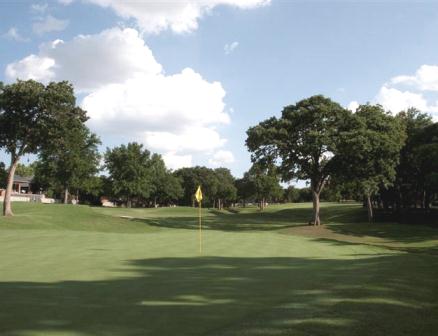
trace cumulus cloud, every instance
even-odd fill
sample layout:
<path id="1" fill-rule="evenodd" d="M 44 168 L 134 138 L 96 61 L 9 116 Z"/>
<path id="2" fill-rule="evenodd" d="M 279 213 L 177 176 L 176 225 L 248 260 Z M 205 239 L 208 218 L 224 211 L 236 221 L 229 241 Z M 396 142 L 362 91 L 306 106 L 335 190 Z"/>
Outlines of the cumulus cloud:
<path id="1" fill-rule="evenodd" d="M 3 37 L 7 39 L 12 40 L 19 42 L 28 42 L 29 40 L 29 39 L 24 37 L 21 35 L 16 27 L 11 27 L 4 35 L 3 33 Z"/>
<path id="2" fill-rule="evenodd" d="M 438 66 L 434 65 L 422 65 L 416 72 L 414 75 L 402 75 L 391 78 L 390 84 L 402 84 L 413 87 L 415 89 L 423 91 L 438 91 Z"/>
<path id="3" fill-rule="evenodd" d="M 347 108 L 353 112 L 357 112 L 356 111 L 360 104 L 356 101 L 352 101 L 348 104 Z"/>
<path id="4" fill-rule="evenodd" d="M 157 33 L 164 30 L 170 29 L 176 33 L 183 33 L 192 31 L 198 29 L 198 21 L 206 14 L 212 11 L 215 7 L 223 5 L 230 6 L 242 9 L 250 9 L 268 5 L 272 0 L 193 0 L 171 1 L 144 0 L 140 1 L 110 0 L 85 0 L 85 1 L 105 8 L 109 8 L 114 11 L 117 15 L 125 19 L 134 19 L 142 31 L 150 33 Z M 58 0 L 66 5 L 74 0 Z"/>
<path id="5" fill-rule="evenodd" d="M 176 168 L 182 165 L 191 165 L 193 153 L 211 153 L 223 146 L 226 142 L 217 129 L 217 125 L 228 124 L 230 120 L 224 101 L 225 91 L 220 82 L 208 81 L 193 69 L 187 68 L 176 74 L 166 74 L 138 32 L 133 29 L 114 28 L 95 35 L 80 35 L 70 41 L 57 40 L 42 45 L 38 54 L 31 55 L 8 65 L 6 69 L 6 77 L 11 80 L 30 78 L 45 82 L 52 80 L 69 80 L 83 93 L 82 107 L 88 111 L 90 127 L 101 135 L 119 136 L 131 140 L 141 141 L 150 149 L 165 154 L 165 159 L 169 166 Z"/>
<path id="6" fill-rule="evenodd" d="M 239 45 L 239 42 L 235 41 L 229 44 L 225 44 L 224 49 L 225 54 L 228 55 L 232 53 Z"/>
<path id="7" fill-rule="evenodd" d="M 10 79 L 20 78 L 26 79 L 39 68 L 41 76 L 35 79 L 42 81 L 70 79 L 78 91 L 90 91 L 111 83 L 121 83 L 129 79 L 141 76 L 158 74 L 162 72 L 162 67 L 155 59 L 151 51 L 145 44 L 136 30 L 113 28 L 94 35 L 80 35 L 68 42 L 57 40 L 40 46 L 39 54 L 8 65 L 5 75 Z M 39 64 L 43 64 L 48 68 L 42 68 Z"/>
<path id="8" fill-rule="evenodd" d="M 231 151 L 223 150 L 218 150 L 209 161 L 209 164 L 215 167 L 221 167 L 234 162 L 235 161 L 234 156 Z"/>
<path id="9" fill-rule="evenodd" d="M 377 102 L 378 102 L 386 109 L 396 113 L 409 108 L 414 107 L 424 112 L 437 112 L 438 110 L 436 105 L 429 105 L 427 101 L 421 93 L 416 93 L 408 91 L 402 91 L 395 88 L 390 88 L 383 86 L 380 90 L 376 98 Z"/>
<path id="10" fill-rule="evenodd" d="M 423 112 L 430 113 L 436 119 L 438 119 L 438 66 L 434 65 L 423 65 L 418 68 L 414 75 L 401 75 L 393 77 L 381 87 L 375 99 L 376 102 L 381 104 L 386 109 L 394 113 L 413 107 L 418 109 Z"/>
<path id="11" fill-rule="evenodd" d="M 57 32 L 62 31 L 68 26 L 69 22 L 68 20 L 64 20 L 58 19 L 50 15 L 48 15 L 44 18 L 34 23 L 32 28 L 33 28 L 34 33 L 41 35 L 45 33 L 52 32 Z"/>
<path id="12" fill-rule="evenodd" d="M 14 63 L 8 64 L 6 68 L 5 73 L 6 77 L 11 80 L 20 79 L 31 79 L 46 82 L 55 78 L 54 68 L 55 64 L 55 60 L 48 57 L 32 54 Z"/>
<path id="13" fill-rule="evenodd" d="M 192 155 L 179 155 L 174 152 L 168 152 L 162 156 L 167 168 L 174 170 L 185 167 L 191 167 L 192 165 Z"/>

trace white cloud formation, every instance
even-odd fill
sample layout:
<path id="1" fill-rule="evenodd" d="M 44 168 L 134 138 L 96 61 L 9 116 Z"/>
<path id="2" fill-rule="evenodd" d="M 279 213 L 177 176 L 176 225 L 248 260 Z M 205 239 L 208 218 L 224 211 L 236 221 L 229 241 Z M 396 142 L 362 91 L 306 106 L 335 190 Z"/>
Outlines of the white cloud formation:
<path id="1" fill-rule="evenodd" d="M 357 112 L 356 111 L 360 104 L 356 101 L 352 101 L 348 104 L 347 108 L 353 112 Z"/>
<path id="2" fill-rule="evenodd" d="M 239 45 L 239 42 L 235 41 L 229 44 L 225 44 L 224 49 L 225 54 L 228 55 L 232 53 Z"/>
<path id="3" fill-rule="evenodd" d="M 402 91 L 395 88 L 388 88 L 387 86 L 383 86 L 380 90 L 376 98 L 377 102 L 381 104 L 384 108 L 393 112 L 394 114 L 412 107 L 416 108 L 423 112 L 437 112 L 438 110 L 436 105 L 428 105 L 427 101 L 421 93 L 416 93 L 408 91 Z"/>
<path id="4" fill-rule="evenodd" d="M 69 22 L 68 20 L 64 20 L 58 19 L 50 15 L 47 15 L 46 17 L 41 20 L 34 23 L 32 28 L 33 28 L 34 33 L 41 35 L 45 33 L 52 32 L 57 32 L 62 31 L 68 26 Z"/>
<path id="5" fill-rule="evenodd" d="M 45 82 L 52 80 L 70 80 L 84 95 L 81 106 L 88 111 L 90 127 L 99 134 L 120 136 L 130 140 L 142 141 L 150 150 L 166 153 L 165 157 L 170 166 L 191 165 L 192 153 L 211 153 L 223 146 L 226 141 L 217 130 L 218 125 L 227 124 L 231 121 L 224 102 L 225 92 L 220 82 L 209 82 L 192 69 L 187 68 L 178 73 L 171 75 L 165 74 L 161 66 L 155 59 L 151 51 L 136 30 L 115 28 L 93 35 L 80 35 L 70 41 L 57 40 L 41 46 L 38 54 L 28 56 L 7 66 L 6 75 L 9 80 L 30 78 Z"/>
<path id="6" fill-rule="evenodd" d="M 176 33 L 183 33 L 193 31 L 198 28 L 198 20 L 218 6 L 225 5 L 243 9 L 250 9 L 268 5 L 272 0 L 191 0 L 169 1 L 146 0 L 138 1 L 114 0 L 84 0 L 88 2 L 106 8 L 110 8 L 119 16 L 125 19 L 135 19 L 138 25 L 142 31 L 150 33 L 157 33 L 164 30 L 170 29 Z M 62 3 L 67 4 L 74 0 L 58 0 Z"/>
<path id="7" fill-rule="evenodd" d="M 231 151 L 223 150 L 218 150 L 209 161 L 209 164 L 215 167 L 222 167 L 234 162 L 235 161 L 234 156 Z"/>
<path id="8" fill-rule="evenodd" d="M 46 82 L 50 80 L 54 79 L 55 75 L 54 71 L 55 61 L 54 59 L 47 57 L 32 54 L 16 62 L 7 65 L 5 72 L 6 77 L 11 80 L 22 79 L 31 79 Z"/>
<path id="9" fill-rule="evenodd" d="M 47 10 L 48 6 L 48 4 L 46 3 L 41 3 L 39 4 L 33 4 L 31 5 L 31 9 L 33 12 L 42 14 L 43 13 Z"/>
<path id="10" fill-rule="evenodd" d="M 401 84 L 411 86 L 415 89 L 422 91 L 438 91 L 438 66 L 434 65 L 422 65 L 416 72 L 414 75 L 402 75 L 394 77 L 391 79 L 390 83 L 394 85 Z"/>
<path id="11" fill-rule="evenodd" d="M 19 42 L 28 42 L 29 40 L 29 39 L 24 37 L 19 33 L 17 28 L 15 27 L 11 27 L 4 35 L 3 33 L 3 37 L 7 39 L 12 40 Z"/>
<path id="12" fill-rule="evenodd" d="M 384 108 L 394 113 L 413 107 L 423 112 L 432 114 L 436 121 L 438 117 L 438 66 L 434 65 L 423 65 L 418 68 L 414 75 L 405 75 L 395 76 L 382 86 L 375 98 L 376 102 L 381 104 Z"/>
<path id="13" fill-rule="evenodd" d="M 62 80 L 67 79 L 73 82 L 76 89 L 80 91 L 90 91 L 112 83 L 121 83 L 129 79 L 141 76 L 158 74 L 162 72 L 162 67 L 155 59 L 150 49 L 146 46 L 136 30 L 113 28 L 94 35 L 80 35 L 68 42 L 57 40 L 41 45 L 39 54 L 8 65 L 6 75 L 11 80 L 18 78 L 25 79 L 31 78 L 46 82 L 50 80 Z M 28 77 L 39 68 L 40 77 Z M 40 67 L 43 63 L 46 67 Z"/>
<path id="14" fill-rule="evenodd" d="M 168 152 L 162 156 L 167 168 L 174 170 L 185 167 L 191 167 L 192 165 L 192 155 L 179 155 L 174 152 Z"/>

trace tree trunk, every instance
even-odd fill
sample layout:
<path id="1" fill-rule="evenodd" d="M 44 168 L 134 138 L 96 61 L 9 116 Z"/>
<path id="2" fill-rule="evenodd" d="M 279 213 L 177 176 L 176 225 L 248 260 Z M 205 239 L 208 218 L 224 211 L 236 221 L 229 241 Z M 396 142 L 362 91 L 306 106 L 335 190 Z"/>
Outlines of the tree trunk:
<path id="1" fill-rule="evenodd" d="M 317 192 L 312 190 L 313 206 L 313 223 L 316 227 L 317 226 L 321 225 L 320 218 L 320 198 L 319 200 L 320 194 Z"/>
<path id="2" fill-rule="evenodd" d="M 154 197 L 154 208 L 157 208 L 157 199 L 158 198 Z"/>
<path id="3" fill-rule="evenodd" d="M 371 200 L 371 195 L 369 194 L 367 194 L 367 205 L 368 215 L 368 219 L 369 223 L 373 222 L 373 206 Z"/>
<path id="4" fill-rule="evenodd" d="M 66 186 L 64 192 L 64 204 L 68 204 L 68 200 L 69 192 L 68 186 Z"/>
<path id="5" fill-rule="evenodd" d="M 131 199 L 129 196 L 127 199 L 127 205 L 126 203 L 127 208 L 131 208 Z"/>
<path id="6" fill-rule="evenodd" d="M 19 161 L 19 157 L 16 157 L 12 156 L 11 161 L 11 165 L 8 172 L 7 181 L 7 186 L 4 200 L 3 205 L 3 215 L 6 216 L 13 216 L 13 213 L 11 207 L 11 197 L 15 172 L 17 166 Z"/>

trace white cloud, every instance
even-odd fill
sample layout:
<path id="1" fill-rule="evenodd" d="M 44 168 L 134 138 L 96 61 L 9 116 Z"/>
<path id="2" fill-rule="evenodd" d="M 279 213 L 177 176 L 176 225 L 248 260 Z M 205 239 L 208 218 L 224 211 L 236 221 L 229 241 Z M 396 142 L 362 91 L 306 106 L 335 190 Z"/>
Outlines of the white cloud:
<path id="1" fill-rule="evenodd" d="M 221 167 L 234 162 L 235 161 L 234 156 L 231 151 L 224 150 L 220 150 L 215 153 L 211 159 L 209 159 L 209 164 L 215 167 Z"/>
<path id="2" fill-rule="evenodd" d="M 163 159 L 166 165 L 166 167 L 174 170 L 185 167 L 191 167 L 192 165 L 192 156 L 190 155 L 178 155 L 174 152 L 169 152 L 163 155 Z"/>
<path id="3" fill-rule="evenodd" d="M 24 37 L 19 33 L 17 28 L 16 27 L 12 27 L 2 36 L 5 38 L 19 42 L 25 42 L 29 41 L 29 39 Z"/>
<path id="4" fill-rule="evenodd" d="M 155 59 L 150 49 L 146 46 L 136 30 L 115 28 L 107 30 L 95 35 L 80 35 L 67 43 L 61 40 L 57 40 L 42 45 L 38 55 L 33 55 L 32 62 L 22 60 L 8 65 L 7 77 L 13 80 L 17 78 L 24 79 L 30 78 L 29 75 L 38 71 L 42 75 L 36 79 L 46 82 L 50 80 L 62 80 L 67 79 L 73 82 L 76 89 L 82 92 L 96 89 L 104 85 L 115 83 L 121 83 L 137 76 L 141 76 L 161 73 L 162 67 Z M 50 68 L 40 68 L 40 63 L 50 64 L 41 60 L 51 60 Z"/>
<path id="5" fill-rule="evenodd" d="M 64 20 L 58 19 L 50 15 L 48 15 L 43 19 L 39 21 L 38 21 L 33 24 L 33 30 L 35 34 L 41 35 L 45 33 L 52 32 L 57 32 L 62 31 L 68 26 L 69 22 L 68 20 Z"/>
<path id="6" fill-rule="evenodd" d="M 136 30 L 115 28 L 94 35 L 78 36 L 70 41 L 56 40 L 41 46 L 38 54 L 29 56 L 7 66 L 6 75 L 10 80 L 32 78 L 40 81 L 59 80 L 70 80 L 84 95 L 81 106 L 88 111 L 90 127 L 99 134 L 111 136 L 119 136 L 125 139 L 141 141 L 150 149 L 162 153 L 168 153 L 167 160 L 175 167 L 181 164 L 189 165 L 193 153 L 210 153 L 222 147 L 226 141 L 217 130 L 218 125 L 227 124 L 231 121 L 224 102 L 225 92 L 220 82 L 208 81 L 192 69 L 187 68 L 178 73 L 170 75 L 165 74 L 161 66 L 155 59 L 151 51 Z"/>
<path id="7" fill-rule="evenodd" d="M 438 91 L 438 66 L 434 65 L 423 65 L 416 71 L 415 75 L 410 76 L 404 75 L 396 76 L 391 79 L 390 83 L 395 85 L 400 84 L 411 86 L 418 90 L 425 91 Z"/>
<path id="8" fill-rule="evenodd" d="M 272 0 L 193 0 L 171 1 L 144 0 L 140 1 L 112 0 L 84 0 L 88 2 L 106 8 L 110 8 L 119 16 L 125 19 L 135 19 L 142 31 L 150 33 L 157 33 L 164 30 L 170 29 L 177 33 L 183 33 L 193 31 L 198 28 L 198 20 L 218 6 L 225 5 L 243 9 L 250 9 L 268 5 Z M 68 0 L 59 0 L 65 4 L 73 1 Z"/>
<path id="9" fill-rule="evenodd" d="M 33 54 L 28 56 L 17 62 L 13 63 L 7 65 L 5 72 L 6 77 L 11 80 L 22 79 L 31 79 L 46 82 L 55 78 L 55 74 L 53 70 L 55 64 L 55 60 L 51 58 L 38 56 Z"/>
<path id="10" fill-rule="evenodd" d="M 48 4 L 46 3 L 41 3 L 39 4 L 33 4 L 31 5 L 31 9 L 33 12 L 42 14 L 43 13 L 47 10 L 48 6 Z"/>
<path id="11" fill-rule="evenodd" d="M 239 42 L 235 41 L 229 44 L 225 44 L 224 49 L 225 54 L 228 55 L 234 51 L 239 45 Z"/>
<path id="12" fill-rule="evenodd" d="M 428 102 L 421 93 L 416 93 L 408 91 L 402 91 L 395 88 L 388 88 L 387 86 L 383 86 L 380 90 L 376 98 L 377 102 L 381 104 L 386 110 L 389 110 L 394 113 L 397 113 L 412 107 L 416 108 L 423 112 L 434 113 L 438 113 L 438 102 L 430 104 Z"/>
<path id="13" fill-rule="evenodd" d="M 356 101 L 351 101 L 347 107 L 347 108 L 353 112 L 357 112 L 356 111 L 360 104 Z"/>

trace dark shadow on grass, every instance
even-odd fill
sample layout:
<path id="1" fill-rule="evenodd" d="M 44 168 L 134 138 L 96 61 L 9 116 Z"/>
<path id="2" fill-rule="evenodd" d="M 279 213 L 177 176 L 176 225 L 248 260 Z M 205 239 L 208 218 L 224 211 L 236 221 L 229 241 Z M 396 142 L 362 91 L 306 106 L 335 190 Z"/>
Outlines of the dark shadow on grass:
<path id="1" fill-rule="evenodd" d="M 248 213 L 241 211 L 240 212 L 220 211 L 212 209 L 208 211 L 209 215 L 203 218 L 203 227 L 208 230 L 235 231 L 269 231 L 288 228 L 296 226 L 307 225 L 312 215 L 312 208 L 292 208 L 276 211 L 272 211 L 252 212 Z M 321 213 L 322 218 L 328 223 L 335 221 L 339 223 L 355 221 L 359 219 L 363 221 L 364 215 L 363 210 L 356 205 L 342 205 L 338 206 L 334 205 L 329 207 L 322 207 Z M 133 221 L 144 223 L 153 226 L 182 229 L 198 230 L 198 217 L 195 216 L 191 217 L 168 217 L 146 218 L 134 218 Z"/>
<path id="2" fill-rule="evenodd" d="M 438 274 L 438 260 L 435 256 L 404 254 L 394 254 L 380 257 L 366 256 L 362 259 L 340 260 L 320 260 L 301 258 L 233 258 L 217 257 L 165 258 L 126 261 L 130 274 L 123 278 L 94 281 L 67 281 L 55 283 L 15 282 L 0 282 L 0 334 L 4 336 L 23 336 L 38 332 L 42 335 L 57 332 L 84 336 L 95 335 L 250 335 L 368 335 L 436 335 L 438 331 L 437 306 L 438 288 L 436 281 Z"/>

